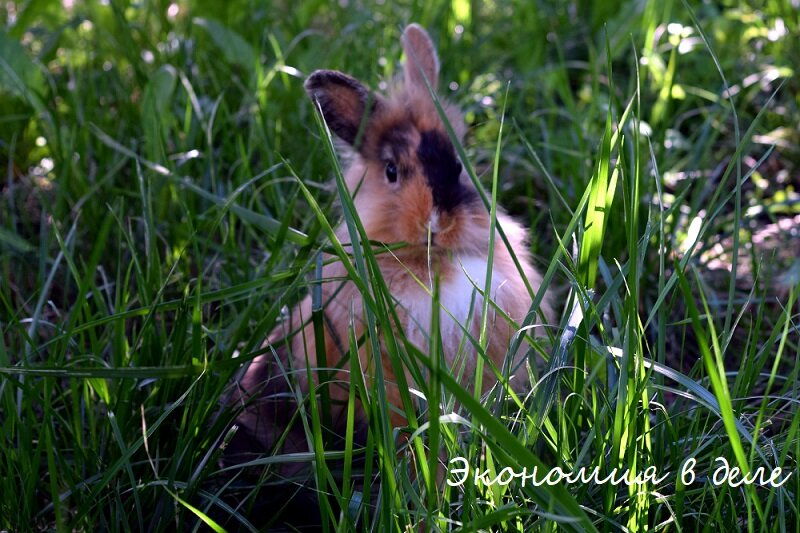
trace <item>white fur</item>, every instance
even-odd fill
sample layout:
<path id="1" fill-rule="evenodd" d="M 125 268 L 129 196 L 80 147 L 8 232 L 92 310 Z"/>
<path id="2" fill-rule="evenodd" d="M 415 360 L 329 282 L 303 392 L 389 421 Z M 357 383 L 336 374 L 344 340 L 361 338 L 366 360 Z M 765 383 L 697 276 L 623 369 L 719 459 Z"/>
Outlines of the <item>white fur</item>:
<path id="1" fill-rule="evenodd" d="M 468 256 L 457 258 L 458 274 L 442 286 L 440 300 L 445 309 L 450 312 L 455 320 L 463 325 L 468 319 L 473 292 L 476 291 L 476 287 L 481 290 L 485 288 L 486 275 L 488 266 L 486 258 Z M 482 303 L 482 297 L 476 293 L 473 315 L 477 315 Z M 491 293 L 497 285 L 497 281 L 493 275 Z"/>
<path id="2" fill-rule="evenodd" d="M 430 229 L 432 233 L 437 233 L 441 230 L 440 225 L 440 217 L 438 209 L 434 209 L 431 213 L 430 220 Z"/>
<path id="3" fill-rule="evenodd" d="M 468 256 L 455 258 L 457 271 L 455 275 L 441 284 L 439 297 L 441 306 L 439 323 L 441 338 L 444 343 L 444 354 L 449 365 L 453 365 L 458 354 L 459 344 L 465 335 L 465 329 L 477 340 L 475 331 L 470 327 L 474 318 L 480 316 L 483 303 L 482 291 L 485 285 L 488 264 L 485 257 Z M 407 313 L 407 320 L 404 329 L 408 338 L 424 352 L 428 351 L 431 320 L 432 297 L 430 293 L 433 287 L 423 287 L 417 284 L 412 292 L 407 290 L 395 295 L 399 304 Z M 463 350 L 470 362 L 467 371 L 472 371 L 475 363 L 475 349 L 470 341 L 465 341 Z M 491 282 L 490 297 L 495 298 L 504 281 L 495 270 Z"/>

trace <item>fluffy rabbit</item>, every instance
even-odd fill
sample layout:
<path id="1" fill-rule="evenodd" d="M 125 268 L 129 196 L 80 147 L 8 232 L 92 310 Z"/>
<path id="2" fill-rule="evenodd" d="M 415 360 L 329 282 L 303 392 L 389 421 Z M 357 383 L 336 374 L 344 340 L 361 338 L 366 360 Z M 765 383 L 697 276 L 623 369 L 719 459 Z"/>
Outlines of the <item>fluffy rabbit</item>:
<path id="1" fill-rule="evenodd" d="M 355 78 L 337 71 L 319 70 L 310 75 L 304 86 L 332 132 L 351 147 L 354 154 L 344 177 L 369 240 L 387 243 L 408 243 L 390 253 L 378 253 L 377 259 L 407 339 L 426 354 L 432 312 L 439 312 L 444 359 L 465 386 L 470 386 L 475 377 L 477 350 L 471 341 L 462 342 L 465 327 L 477 342 L 481 321 L 482 295 L 488 267 L 492 269 L 490 296 L 495 305 L 518 324 L 526 315 L 533 301 L 500 235 L 496 235 L 493 263 L 489 265 L 490 215 L 464 170 L 427 87 L 436 89 L 439 71 L 437 53 L 427 33 L 419 25 L 410 24 L 401 36 L 406 58 L 403 77 L 384 95 L 372 92 Z M 267 340 L 276 350 L 254 360 L 240 382 L 240 400 L 251 402 L 238 419 L 241 428 L 262 450 L 273 443 L 293 410 L 285 408 L 280 391 L 287 388 L 283 370 L 295 369 L 294 376 L 303 391 L 308 391 L 306 361 L 313 368 L 318 366 L 315 336 L 310 320 L 312 308 L 311 296 L 307 296 Z M 356 339 L 364 332 L 362 295 L 337 260 L 323 267 L 322 300 L 324 304 L 324 341 L 328 369 L 348 357 L 349 323 L 354 327 Z M 489 305 L 487 353 L 497 368 L 504 369 L 510 340 L 518 328 Z M 531 263 L 524 228 L 498 209 L 497 223 L 501 225 L 528 281 L 536 292 L 542 279 Z M 382 363 L 387 397 L 393 407 L 393 425 L 406 425 L 393 369 L 384 354 L 372 353 L 368 342 L 358 349 L 362 370 Z M 347 364 L 332 375 L 331 396 L 335 403 L 346 404 L 350 377 Z M 460 111 L 443 102 L 447 119 L 460 137 L 465 129 Z M 439 274 L 441 310 L 432 311 L 431 280 Z M 486 363 L 482 382 L 485 390 L 496 383 L 495 374 Z M 539 311 L 547 320 L 552 318 L 552 301 L 545 296 Z M 351 242 L 344 224 L 336 230 L 341 243 Z M 515 376 L 511 383 L 522 381 L 525 376 Z"/>

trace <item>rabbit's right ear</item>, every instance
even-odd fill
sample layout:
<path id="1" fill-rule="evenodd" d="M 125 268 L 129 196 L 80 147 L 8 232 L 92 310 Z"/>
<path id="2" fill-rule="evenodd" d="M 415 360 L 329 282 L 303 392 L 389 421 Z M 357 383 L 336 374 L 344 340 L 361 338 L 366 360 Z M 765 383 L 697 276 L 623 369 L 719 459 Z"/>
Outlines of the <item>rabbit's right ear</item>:
<path id="1" fill-rule="evenodd" d="M 361 82 L 350 76 L 337 71 L 325 70 L 318 70 L 311 74 L 305 82 L 305 88 L 312 101 L 320 107 L 324 119 L 332 131 L 343 140 L 352 146 L 355 142 L 362 125 L 376 109 L 379 102 L 379 97 L 371 92 Z"/>

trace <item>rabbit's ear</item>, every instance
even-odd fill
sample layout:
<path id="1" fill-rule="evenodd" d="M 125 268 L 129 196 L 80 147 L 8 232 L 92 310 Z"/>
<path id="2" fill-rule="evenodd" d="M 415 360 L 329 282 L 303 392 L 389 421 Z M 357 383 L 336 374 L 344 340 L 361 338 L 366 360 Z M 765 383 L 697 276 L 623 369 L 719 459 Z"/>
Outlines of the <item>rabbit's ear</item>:
<path id="1" fill-rule="evenodd" d="M 406 27 L 402 37 L 403 46 L 406 57 L 404 68 L 405 78 L 407 85 L 428 92 L 423 76 L 423 72 L 433 90 L 437 88 L 439 69 L 439 62 L 434 45 L 426 31 L 419 24 L 413 23 Z"/>
<path id="2" fill-rule="evenodd" d="M 325 70 L 318 70 L 311 74 L 305 83 L 305 88 L 310 98 L 320 106 L 324 120 L 335 134 L 350 145 L 354 145 L 360 130 L 377 107 L 379 101 L 378 96 L 371 93 L 361 82 L 350 76 L 337 71 Z"/>

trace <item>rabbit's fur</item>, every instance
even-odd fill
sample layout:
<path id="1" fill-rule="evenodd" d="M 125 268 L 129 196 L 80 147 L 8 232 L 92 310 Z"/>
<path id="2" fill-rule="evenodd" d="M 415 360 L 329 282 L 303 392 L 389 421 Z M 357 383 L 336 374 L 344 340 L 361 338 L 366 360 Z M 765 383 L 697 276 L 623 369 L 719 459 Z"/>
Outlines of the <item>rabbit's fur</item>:
<path id="1" fill-rule="evenodd" d="M 440 328 L 445 361 L 464 386 L 472 386 L 478 354 L 471 340 L 462 341 L 465 327 L 477 343 L 481 321 L 482 298 L 477 290 L 485 287 L 487 268 L 492 268 L 490 296 L 496 305 L 517 324 L 512 324 L 489 305 L 487 353 L 496 367 L 503 370 L 510 341 L 533 301 L 499 233 L 495 238 L 494 261 L 489 266 L 490 215 L 459 160 L 428 89 L 436 89 L 439 72 L 437 53 L 427 33 L 414 23 L 405 29 L 402 40 L 406 57 L 403 79 L 396 82 L 386 95 L 376 94 L 350 75 L 328 70 L 315 71 L 304 86 L 332 132 L 353 148 L 353 157 L 344 177 L 369 240 L 387 243 L 407 243 L 406 247 L 377 255 L 378 264 L 392 297 L 405 336 L 424 353 L 428 352 L 432 302 L 430 281 L 438 274 L 440 282 Z M 306 366 L 318 367 L 316 340 L 310 321 L 312 303 L 310 294 L 292 311 L 290 319 L 279 325 L 266 342 L 275 350 L 254 360 L 240 381 L 238 400 L 249 404 L 238 418 L 240 430 L 250 437 L 247 446 L 265 452 L 283 432 L 293 409 L 286 409 L 287 379 L 283 372 L 294 368 L 293 377 L 303 392 L 308 391 Z M 322 298 L 324 309 L 326 367 L 332 368 L 348 357 L 349 327 L 353 326 L 356 340 L 364 333 L 362 296 L 341 263 L 335 260 L 323 267 Z M 357 350 L 366 380 L 376 364 L 383 364 L 386 391 L 395 427 L 405 425 L 395 373 L 384 354 L 374 354 L 366 341 Z M 497 223 L 501 225 L 529 283 L 537 292 L 542 278 L 532 265 L 523 227 L 498 209 Z M 339 407 L 347 404 L 350 376 L 347 363 L 340 372 L 332 372 L 331 397 Z M 441 101 L 449 122 L 459 137 L 464 133 L 463 117 L 457 109 Z M 539 310 L 545 321 L 553 319 L 551 298 L 545 295 Z M 483 375 L 484 390 L 497 383 L 495 374 L 487 363 Z M 335 232 L 342 243 L 351 242 L 347 229 L 343 224 Z M 512 383 L 524 381 L 527 376 L 513 376 Z M 297 444 L 302 447 L 303 436 L 299 434 Z M 383 337 L 399 333 L 383 331 Z"/>

